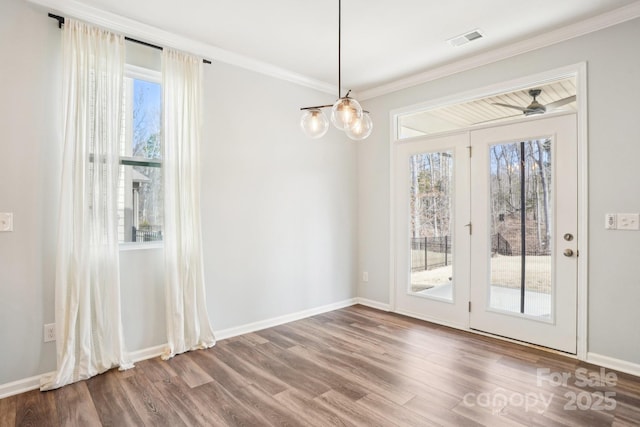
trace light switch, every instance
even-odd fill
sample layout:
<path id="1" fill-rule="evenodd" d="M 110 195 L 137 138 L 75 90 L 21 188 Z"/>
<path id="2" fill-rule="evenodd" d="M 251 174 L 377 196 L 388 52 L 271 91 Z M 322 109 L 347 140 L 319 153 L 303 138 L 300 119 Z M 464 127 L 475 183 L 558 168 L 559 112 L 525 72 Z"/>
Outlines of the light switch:
<path id="1" fill-rule="evenodd" d="M 640 214 L 636 213 L 618 213 L 617 216 L 617 230 L 640 230 Z"/>
<path id="2" fill-rule="evenodd" d="M 616 227 L 617 219 L 617 215 L 612 213 L 607 213 L 609 214 L 605 214 L 605 229 L 610 230 L 614 230 L 618 227 Z"/>
<path id="3" fill-rule="evenodd" d="M 0 232 L 9 232 L 13 231 L 13 213 L 0 213 Z"/>

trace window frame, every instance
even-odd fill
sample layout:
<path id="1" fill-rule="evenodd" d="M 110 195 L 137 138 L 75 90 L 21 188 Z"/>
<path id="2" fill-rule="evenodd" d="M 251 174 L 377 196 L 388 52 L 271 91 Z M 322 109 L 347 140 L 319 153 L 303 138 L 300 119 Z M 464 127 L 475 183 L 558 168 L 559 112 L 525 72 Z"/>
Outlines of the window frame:
<path id="1" fill-rule="evenodd" d="M 126 63 L 124 68 L 123 79 L 143 80 L 148 82 L 160 84 L 162 91 L 162 75 L 160 71 L 134 65 Z M 119 166 L 129 166 L 156 167 L 163 168 L 163 163 L 162 159 L 152 159 L 136 156 L 119 156 Z M 146 242 L 119 242 L 119 250 L 122 251 L 160 249 L 164 248 L 164 237 L 163 240 Z M 126 121 L 125 130 L 127 134 L 131 134 L 131 130 L 132 120 Z M 130 104 L 127 102 L 125 112 L 128 113 Z"/>

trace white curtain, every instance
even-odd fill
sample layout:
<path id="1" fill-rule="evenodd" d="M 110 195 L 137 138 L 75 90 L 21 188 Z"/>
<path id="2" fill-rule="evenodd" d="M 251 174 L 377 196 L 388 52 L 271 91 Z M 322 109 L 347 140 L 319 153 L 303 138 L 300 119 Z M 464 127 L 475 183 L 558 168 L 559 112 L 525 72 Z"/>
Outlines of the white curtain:
<path id="1" fill-rule="evenodd" d="M 168 347 L 162 357 L 166 359 L 190 350 L 213 347 L 215 339 L 207 314 L 201 239 L 200 193 L 200 152 L 202 64 L 201 59 L 179 52 L 164 48 L 162 61 L 163 91 L 163 137 L 164 153 L 163 157 L 165 222 L 164 249 L 165 257 L 165 288 Z"/>
<path id="2" fill-rule="evenodd" d="M 114 367 L 125 369 L 132 366 L 125 354 L 121 318 L 117 222 L 117 190 L 119 170 L 119 145 L 121 130 L 124 53 L 124 38 L 67 18 L 63 31 L 63 51 L 64 151 L 55 284 L 55 311 L 57 344 L 57 372 L 41 380 L 41 390 L 49 390 L 96 375 Z"/>

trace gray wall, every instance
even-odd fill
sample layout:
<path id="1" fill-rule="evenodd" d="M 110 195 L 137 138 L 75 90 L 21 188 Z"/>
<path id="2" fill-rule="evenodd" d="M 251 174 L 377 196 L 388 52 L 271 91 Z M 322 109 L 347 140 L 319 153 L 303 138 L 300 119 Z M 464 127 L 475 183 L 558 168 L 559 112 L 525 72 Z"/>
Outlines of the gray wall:
<path id="1" fill-rule="evenodd" d="M 306 139 L 298 128 L 299 106 L 331 102 L 332 96 L 216 62 L 204 68 L 204 134 L 202 152 L 202 192 L 204 255 L 206 267 L 207 299 L 214 330 L 221 330 L 354 298 L 357 258 L 357 200 L 356 147 L 334 130 L 319 142 Z M 0 212 L 14 212 L 15 232 L 0 234 L 0 385 L 55 370 L 55 344 L 42 342 L 44 323 L 54 322 L 54 273 L 60 166 L 62 150 L 60 124 L 60 32 L 55 21 L 46 16 L 46 11 L 21 0 L 3 0 L 0 5 L 3 22 L 0 26 L 0 130 Z M 165 343 L 165 323 L 161 249 L 121 251 L 123 318 L 126 344 L 130 352 Z"/>
<path id="2" fill-rule="evenodd" d="M 359 146 L 358 159 L 359 187 L 359 271 L 369 271 L 369 283 L 359 282 L 358 296 L 384 303 L 389 303 L 389 289 L 392 279 L 389 264 L 389 196 L 390 111 L 395 109 L 584 61 L 588 61 L 589 203 L 589 326 L 588 351 L 640 364 L 640 309 L 640 232 L 604 231 L 604 213 L 609 212 L 640 212 L 640 169 L 638 165 L 640 157 L 640 104 L 636 101 L 640 90 L 640 56 L 634 42 L 640 39 L 640 20 L 636 19 L 620 25 L 502 61 L 366 101 L 366 106 L 372 113 L 376 128 L 371 138 Z"/>
<path id="3" fill-rule="evenodd" d="M 356 148 L 343 133 L 331 128 L 326 136 L 319 140 L 308 140 L 299 129 L 300 106 L 330 103 L 333 98 L 298 86 L 223 64 L 214 64 L 205 75 L 205 124 L 202 151 L 202 208 L 204 248 L 209 305 L 214 331 L 320 306 L 355 297 L 357 254 L 357 197 Z"/>
<path id="4" fill-rule="evenodd" d="M 0 91 L 2 98 L 0 106 L 0 212 L 14 212 L 14 232 L 0 234 L 0 384 L 51 370 L 55 365 L 55 349 L 52 344 L 42 344 L 43 324 L 53 320 L 53 281 L 57 211 L 57 183 L 55 177 L 59 176 L 61 153 L 56 146 L 59 138 L 57 128 L 59 102 L 54 101 L 57 90 L 51 83 L 59 79 L 58 68 L 59 61 L 54 50 L 59 39 L 57 27 L 42 13 L 36 13 L 21 1 L 11 0 L 1 2 L 0 13 L 8 18 L 0 26 Z"/>

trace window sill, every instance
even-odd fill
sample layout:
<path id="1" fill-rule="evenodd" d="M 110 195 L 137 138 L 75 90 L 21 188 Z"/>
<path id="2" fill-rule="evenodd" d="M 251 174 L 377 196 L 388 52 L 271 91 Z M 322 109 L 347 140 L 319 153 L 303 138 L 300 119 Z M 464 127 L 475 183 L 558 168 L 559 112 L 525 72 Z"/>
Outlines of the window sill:
<path id="1" fill-rule="evenodd" d="M 161 249 L 165 248 L 163 242 L 143 243 L 132 242 L 132 243 L 119 243 L 119 249 L 121 252 L 130 251 L 142 250 Z"/>

